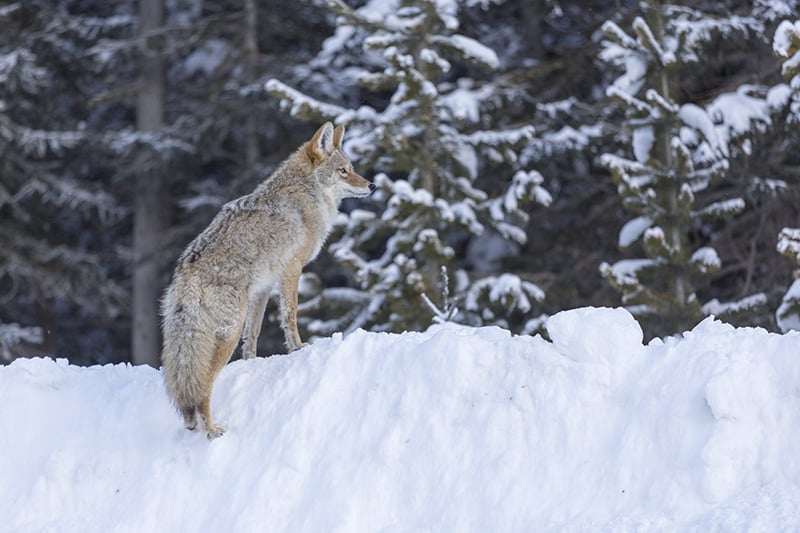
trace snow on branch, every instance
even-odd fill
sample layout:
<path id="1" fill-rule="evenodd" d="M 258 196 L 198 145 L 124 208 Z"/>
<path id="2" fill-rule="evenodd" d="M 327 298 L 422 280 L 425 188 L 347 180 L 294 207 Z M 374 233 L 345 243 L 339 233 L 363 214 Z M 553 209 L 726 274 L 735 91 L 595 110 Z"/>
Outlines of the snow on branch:
<path id="1" fill-rule="evenodd" d="M 525 230 L 519 226 L 501 221 L 495 223 L 493 227 L 503 238 L 517 244 L 523 244 L 527 242 L 527 234 Z"/>
<path id="2" fill-rule="evenodd" d="M 680 136 L 675 136 L 670 139 L 670 148 L 673 159 L 675 162 L 675 168 L 682 174 L 687 176 L 695 172 L 695 168 L 692 153 L 688 146 L 681 140 Z"/>
<path id="3" fill-rule="evenodd" d="M 654 226 L 645 230 L 643 236 L 643 242 L 645 250 L 648 256 L 664 258 L 670 260 L 674 260 L 680 256 L 682 251 L 680 245 L 668 241 L 663 228 L 659 226 Z"/>
<path id="4" fill-rule="evenodd" d="M 608 39 L 612 42 L 617 44 L 628 50 L 638 50 L 639 46 L 635 39 L 632 38 L 613 21 L 608 20 L 600 27 L 607 39 Z"/>
<path id="5" fill-rule="evenodd" d="M 695 170 L 688 176 L 689 180 L 689 184 L 694 192 L 705 190 L 711 183 L 715 182 L 725 175 L 729 168 L 729 161 L 726 159 L 719 159 L 709 166 Z"/>
<path id="6" fill-rule="evenodd" d="M 446 49 L 464 61 L 469 64 L 477 65 L 489 70 L 496 70 L 500 64 L 497 54 L 490 48 L 469 37 L 459 34 L 451 34 L 453 35 L 441 36 L 435 35 L 431 37 L 431 42 L 440 46 Z"/>
<path id="7" fill-rule="evenodd" d="M 792 16 L 794 9 L 792 3 L 781 0 L 755 0 L 753 13 L 757 20 L 763 20 L 771 22 L 783 18 Z"/>
<path id="8" fill-rule="evenodd" d="M 708 114 L 717 125 L 716 129 L 724 145 L 743 137 L 752 136 L 753 132 L 762 132 L 766 131 L 772 120 L 770 115 L 773 109 L 785 105 L 774 101 L 772 106 L 767 98 L 752 95 L 758 88 L 751 85 L 744 85 L 737 88 L 735 92 L 724 93 L 715 98 L 708 106 Z M 772 97 L 780 99 L 781 90 L 777 89 L 771 93 Z"/>
<path id="9" fill-rule="evenodd" d="M 46 85 L 49 79 L 49 73 L 47 69 L 37 65 L 35 54 L 26 48 L 18 48 L 9 52 L 0 53 L 0 84 L 4 85 L 7 90 L 13 91 L 21 89 L 29 93 L 35 94 L 39 92 L 40 88 Z"/>
<path id="10" fill-rule="evenodd" d="M 515 173 L 507 190 L 503 196 L 490 201 L 489 209 L 490 215 L 494 221 L 504 221 L 508 213 L 514 213 L 520 210 L 520 203 L 535 202 L 548 207 L 552 202 L 552 195 L 542 186 L 545 178 L 537 171 L 524 171 L 520 170 Z"/>
<path id="11" fill-rule="evenodd" d="M 165 131 L 142 131 L 129 128 L 117 132 L 113 132 L 106 134 L 105 139 L 107 144 L 112 151 L 119 154 L 128 154 L 135 147 L 140 146 L 148 148 L 157 153 L 166 153 L 176 151 L 191 153 L 195 152 L 195 147 L 191 144 L 180 139 L 176 136 L 170 135 Z"/>
<path id="12" fill-rule="evenodd" d="M 652 259 L 641 258 L 643 259 L 625 259 L 618 261 L 612 265 L 606 262 L 601 263 L 599 270 L 602 276 L 607 279 L 611 280 L 619 287 L 631 287 L 638 286 L 640 282 L 638 278 L 639 272 L 654 267 L 657 263 Z"/>
<path id="13" fill-rule="evenodd" d="M 520 164 L 527 165 L 539 161 L 543 158 L 556 156 L 567 152 L 584 150 L 596 139 L 602 136 L 602 127 L 596 124 L 591 125 L 582 125 L 577 129 L 567 125 L 554 132 L 547 131 L 542 135 L 531 140 L 523 149 L 520 154 Z"/>
<path id="14" fill-rule="evenodd" d="M 694 104 L 689 103 L 681 106 L 678 115 L 681 121 L 688 126 L 700 132 L 705 140 L 713 151 L 725 156 L 729 154 L 727 144 L 720 139 L 713 121 L 706 110 Z"/>
<path id="15" fill-rule="evenodd" d="M 41 344 L 43 341 L 43 330 L 38 327 L 23 327 L 16 323 L 0 323 L 0 360 L 9 361 L 13 360 L 15 356 L 14 348 L 22 344 Z"/>
<path id="16" fill-rule="evenodd" d="M 123 57 L 131 52 L 131 43 L 125 40 L 113 39 L 101 39 L 98 43 L 88 48 L 85 53 L 86 56 L 91 58 L 101 66 L 107 67 L 120 57 Z"/>
<path id="17" fill-rule="evenodd" d="M 734 198 L 716 202 L 709 205 L 697 212 L 697 215 L 704 218 L 713 219 L 718 219 L 740 213 L 744 210 L 746 206 L 745 201 L 741 198 Z"/>
<path id="18" fill-rule="evenodd" d="M 387 203 L 387 207 L 382 216 L 382 220 L 392 220 L 393 218 L 402 214 L 400 210 L 406 208 L 405 204 L 424 206 L 434 206 L 434 197 L 430 192 L 422 188 L 414 188 L 407 180 L 397 180 L 390 183 L 391 197 Z"/>
<path id="19" fill-rule="evenodd" d="M 121 30 L 132 29 L 136 24 L 138 19 L 131 15 L 114 15 L 107 17 L 86 16 L 74 14 L 67 16 L 58 16 L 49 22 L 48 26 L 45 31 L 52 35 L 69 31 L 74 32 L 82 39 L 88 41 L 93 41 L 98 39 L 101 35 Z"/>
<path id="20" fill-rule="evenodd" d="M 400 10 L 397 12 L 391 12 L 383 19 L 383 24 L 386 29 L 391 31 L 406 34 L 411 34 L 424 32 L 424 27 L 428 19 L 422 12 L 414 10 Z"/>
<path id="21" fill-rule="evenodd" d="M 765 306 L 767 303 L 767 296 L 763 293 L 757 293 L 733 302 L 721 302 L 716 298 L 709 301 L 702 306 L 703 312 L 707 315 L 713 315 L 718 318 L 725 319 L 730 319 L 737 316 L 749 313 L 758 308 Z"/>
<path id="22" fill-rule="evenodd" d="M 800 41 L 800 21 L 794 21 L 784 20 L 779 25 L 775 32 L 773 40 L 773 50 L 779 57 L 788 58 L 798 52 L 798 44 Z"/>
<path id="23" fill-rule="evenodd" d="M 700 273 L 707 273 L 717 271 L 721 266 L 721 261 L 717 252 L 714 248 L 706 246 L 698 249 L 692 254 L 690 261 L 691 266 Z"/>
<path id="24" fill-rule="evenodd" d="M 435 51 L 429 48 L 425 48 L 419 52 L 419 61 L 422 66 L 428 66 L 431 70 L 441 74 L 449 72 L 451 68 L 450 62 L 443 58 Z"/>
<path id="25" fill-rule="evenodd" d="M 43 158 L 47 153 L 60 154 L 66 149 L 72 148 L 86 137 L 82 132 L 72 131 L 49 131 L 32 129 L 15 123 L 5 115 L 0 112 L 0 137 L 20 149 L 24 154 Z"/>
<path id="26" fill-rule="evenodd" d="M 784 20 L 777 28 L 773 41 L 773 49 L 776 54 L 785 59 L 782 66 L 782 73 L 785 78 L 793 80 L 791 83 L 794 88 L 797 83 L 794 80 L 800 72 L 800 21 L 792 21 Z"/>
<path id="27" fill-rule="evenodd" d="M 656 112 L 654 108 L 646 102 L 634 96 L 622 88 L 616 85 L 611 85 L 606 90 L 606 95 L 619 101 L 625 106 L 635 110 L 644 116 L 656 116 Z"/>
<path id="28" fill-rule="evenodd" d="M 346 108 L 332 104 L 321 102 L 304 94 L 276 79 L 270 79 L 265 84 L 265 89 L 271 94 L 279 99 L 281 109 L 289 112 L 292 117 L 309 121 L 318 121 L 331 120 L 348 111 Z"/>
<path id="29" fill-rule="evenodd" d="M 680 6 L 665 6 L 665 13 L 668 19 L 667 28 L 668 33 L 673 34 L 681 45 L 679 50 L 681 62 L 696 62 L 700 60 L 701 52 L 715 36 L 728 37 L 735 32 L 747 35 L 751 33 L 755 35 L 764 35 L 764 22 L 757 17 L 732 15 L 719 17 L 711 16 L 706 13 Z"/>
<path id="30" fill-rule="evenodd" d="M 602 41 L 602 48 L 598 56 L 601 60 L 613 65 L 623 67 L 624 71 L 621 76 L 614 81 L 613 85 L 630 94 L 636 94 L 642 86 L 648 70 L 646 52 L 635 39 L 630 36 L 615 23 L 607 20 L 601 27 L 606 39 Z"/>
<path id="31" fill-rule="evenodd" d="M 520 170 L 515 173 L 513 177 L 510 185 L 503 199 L 504 205 L 507 211 L 513 211 L 518 209 L 518 201 L 529 198 L 544 206 L 549 206 L 552 202 L 552 195 L 541 185 L 545 182 L 543 176 L 537 171 L 533 170 L 528 172 Z"/>
<path id="32" fill-rule="evenodd" d="M 441 94 L 439 99 L 442 105 L 448 110 L 449 114 L 458 121 L 466 121 L 475 124 L 479 123 L 481 115 L 480 109 L 481 103 L 491 97 L 496 89 L 491 84 L 481 85 L 473 88 L 472 84 L 461 81 L 455 89 L 445 94 Z"/>
<path id="33" fill-rule="evenodd" d="M 544 300 L 545 296 L 544 291 L 535 284 L 521 279 L 515 274 L 505 273 L 497 277 L 491 276 L 476 281 L 467 292 L 464 304 L 466 310 L 473 312 L 484 312 L 489 308 L 493 309 L 502 308 L 508 312 L 518 310 L 523 313 L 529 313 L 533 307 L 531 301 L 540 302 Z"/>
<path id="34" fill-rule="evenodd" d="M 45 175 L 31 179 L 22 186 L 13 197 L 14 201 L 19 201 L 32 195 L 38 195 L 46 201 L 59 206 L 64 206 L 73 210 L 90 208 L 95 210 L 102 220 L 110 220 L 124 215 L 126 211 L 116 200 L 113 196 L 103 191 L 92 191 L 80 186 L 70 179 Z"/>
<path id="35" fill-rule="evenodd" d="M 653 224 L 653 220 L 648 217 L 641 216 L 633 219 L 624 224 L 619 233 L 618 244 L 620 248 L 627 248 L 639 239 L 647 229 L 649 229 Z"/>
<path id="36" fill-rule="evenodd" d="M 326 287 L 317 294 L 298 305 L 299 320 L 312 335 L 328 337 L 337 332 L 349 332 L 364 324 L 364 315 L 368 314 L 372 299 L 369 293 L 348 287 Z M 315 317 L 326 316 L 321 312 L 322 308 L 328 310 L 330 318 L 324 320 L 317 318 L 309 319 L 306 317 Z"/>
<path id="37" fill-rule="evenodd" d="M 800 264 L 800 228 L 791 228 L 785 227 L 780 232 L 777 245 L 777 251 L 783 255 L 791 259 Z"/>
<path id="38" fill-rule="evenodd" d="M 679 113 L 679 106 L 672 101 L 668 100 L 657 91 L 651 88 L 646 91 L 645 97 L 647 101 L 655 106 L 655 108 L 660 109 L 665 115 L 673 115 Z"/>
<path id="39" fill-rule="evenodd" d="M 775 314 L 778 325 L 781 331 L 786 332 L 792 330 L 796 330 L 800 331 L 800 279 L 795 279 L 783 297 L 782 301 Z"/>
<path id="40" fill-rule="evenodd" d="M 339 17 L 340 17 L 350 23 L 377 23 L 384 17 L 375 17 L 371 19 L 370 17 L 365 17 L 341 0 L 326 0 L 326 6 Z"/>
<path id="41" fill-rule="evenodd" d="M 518 145 L 524 142 L 529 141 L 533 138 L 535 131 L 535 127 L 527 125 L 519 128 L 504 130 L 483 130 L 475 132 L 465 136 L 465 140 L 474 146 L 491 146 L 493 147 L 505 145 Z"/>
<path id="42" fill-rule="evenodd" d="M 641 45 L 650 51 L 662 67 L 665 67 L 674 64 L 676 60 L 675 54 L 671 51 L 666 51 L 654 36 L 649 26 L 643 18 L 637 16 L 634 20 L 632 26 L 637 35 L 638 41 Z"/>
<path id="43" fill-rule="evenodd" d="M 0 18 L 7 18 L 15 12 L 21 9 L 22 5 L 22 2 L 15 2 L 4 6 L 0 6 Z"/>
<path id="44" fill-rule="evenodd" d="M 609 169 L 612 173 L 627 176 L 637 176 L 646 175 L 652 170 L 648 166 L 642 163 L 609 153 L 601 154 L 600 161 L 601 165 Z"/>

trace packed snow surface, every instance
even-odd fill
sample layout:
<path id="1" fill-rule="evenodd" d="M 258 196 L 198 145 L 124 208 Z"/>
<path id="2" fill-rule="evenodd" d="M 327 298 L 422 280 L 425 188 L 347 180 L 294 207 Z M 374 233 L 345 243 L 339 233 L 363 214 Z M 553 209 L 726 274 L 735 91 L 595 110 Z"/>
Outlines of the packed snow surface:
<path id="1" fill-rule="evenodd" d="M 82 368 L 45 358 L 21 360 L 0 368 L 0 531 L 217 531 L 340 532 L 721 531 L 793 531 L 800 525 L 800 335 L 733 327 L 709 318 L 682 337 L 643 345 L 641 327 L 623 310 L 586 308 L 559 313 L 546 322 L 551 342 L 540 337 L 514 336 L 501 328 L 471 328 L 448 324 L 401 335 L 362 332 L 320 340 L 291 355 L 232 362 L 220 373 L 211 408 L 229 431 L 214 441 L 186 430 L 167 399 L 159 370 L 122 365 Z"/>

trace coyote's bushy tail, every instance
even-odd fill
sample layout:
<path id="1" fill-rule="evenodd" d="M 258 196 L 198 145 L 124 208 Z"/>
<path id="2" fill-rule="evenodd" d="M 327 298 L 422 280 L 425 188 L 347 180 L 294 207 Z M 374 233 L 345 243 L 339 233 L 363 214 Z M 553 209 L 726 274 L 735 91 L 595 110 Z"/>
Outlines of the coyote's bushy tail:
<path id="1" fill-rule="evenodd" d="M 195 306 L 188 306 L 179 301 L 176 290 L 171 286 L 162 301 L 163 331 L 162 364 L 166 387 L 170 398 L 184 417 L 187 427 L 194 429 L 198 412 L 202 409 L 202 402 L 209 397 L 213 377 L 212 373 L 213 347 L 213 335 L 209 335 L 209 327 L 203 327 L 202 311 Z"/>

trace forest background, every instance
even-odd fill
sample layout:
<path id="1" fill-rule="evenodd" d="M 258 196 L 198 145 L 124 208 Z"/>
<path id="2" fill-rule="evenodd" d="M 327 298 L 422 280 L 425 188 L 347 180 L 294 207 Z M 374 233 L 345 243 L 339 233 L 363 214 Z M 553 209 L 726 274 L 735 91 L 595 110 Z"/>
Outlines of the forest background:
<path id="1" fill-rule="evenodd" d="M 28 0 L 0 5 L 0 360 L 49 353 L 82 365 L 123 361 L 159 365 L 159 299 L 179 253 L 227 201 L 249 192 L 326 119 L 348 126 L 345 145 L 358 171 L 379 185 L 369 200 L 347 201 L 325 252 L 308 268 L 301 285 L 301 333 L 304 338 L 359 328 L 380 331 L 420 330 L 437 320 L 500 325 L 519 333 L 538 332 L 545 316 L 578 306 L 627 306 L 642 323 L 647 337 L 679 334 L 712 313 L 738 325 L 762 326 L 775 332 L 797 327 L 800 286 L 792 280 L 800 254 L 798 116 L 798 2 L 770 0 L 664 4 L 655 1 L 445 0 L 298 1 L 224 0 Z M 283 352 L 272 302 L 258 350 L 262 354 Z"/>

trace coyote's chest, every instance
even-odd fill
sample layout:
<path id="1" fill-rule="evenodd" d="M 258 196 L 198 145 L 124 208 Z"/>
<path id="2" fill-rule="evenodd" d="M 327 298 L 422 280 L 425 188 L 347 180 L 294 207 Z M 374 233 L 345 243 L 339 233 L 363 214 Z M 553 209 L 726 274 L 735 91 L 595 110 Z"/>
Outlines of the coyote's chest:
<path id="1" fill-rule="evenodd" d="M 331 231 L 338 208 L 334 203 L 326 199 L 319 204 L 310 212 L 303 213 L 304 225 L 304 245 L 300 247 L 301 258 L 304 265 L 316 258 Z"/>

